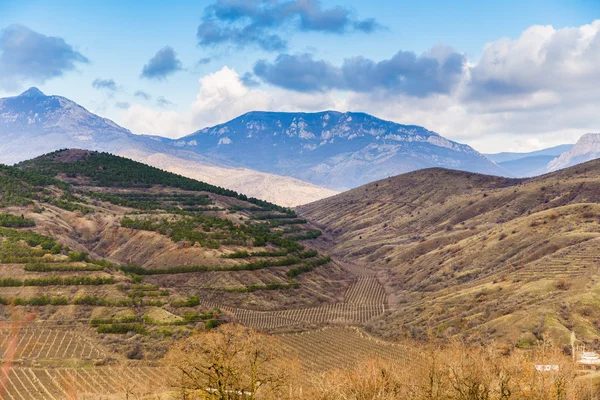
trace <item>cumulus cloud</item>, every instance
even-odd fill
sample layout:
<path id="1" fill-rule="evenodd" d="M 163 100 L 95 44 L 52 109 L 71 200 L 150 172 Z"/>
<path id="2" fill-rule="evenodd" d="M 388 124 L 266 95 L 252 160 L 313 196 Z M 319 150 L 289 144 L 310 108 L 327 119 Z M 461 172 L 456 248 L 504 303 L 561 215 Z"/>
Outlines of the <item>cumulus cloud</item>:
<path id="1" fill-rule="evenodd" d="M 118 86 L 114 80 L 112 79 L 105 79 L 97 78 L 92 82 L 92 86 L 96 89 L 105 89 L 109 91 L 114 92 L 118 90 Z"/>
<path id="2" fill-rule="evenodd" d="M 494 100 L 505 98 L 526 98 L 537 93 L 546 93 L 546 98 L 553 93 L 589 93 L 592 85 L 600 83 L 600 19 L 591 24 L 573 28 L 556 29 L 551 26 L 533 26 L 526 30 L 516 39 L 504 38 L 486 45 L 482 57 L 470 70 L 470 78 L 468 96 L 473 99 L 478 100 L 484 97 L 490 97 Z"/>
<path id="3" fill-rule="evenodd" d="M 600 53 L 599 48 L 600 20 L 580 27 L 559 29 L 537 26 L 528 29 L 516 39 L 500 39 L 485 46 L 481 58 L 467 63 L 463 56 L 447 46 L 437 46 L 421 55 L 401 52 L 386 60 L 348 59 L 338 66 L 306 55 L 288 55 L 260 65 L 253 74 L 239 74 L 227 67 L 201 78 L 197 97 L 186 112 L 154 110 L 135 105 L 122 113 L 122 123 L 134 132 L 162 134 L 176 137 L 229 120 L 251 110 L 292 111 L 313 111 L 331 109 L 342 111 L 362 111 L 400 123 L 424 126 L 451 139 L 467 143 L 484 152 L 532 150 L 575 141 L 584 133 L 600 131 L 598 112 L 600 108 Z M 272 86 L 252 87 L 247 83 L 258 77 Z"/>
<path id="4" fill-rule="evenodd" d="M 319 0 L 293 0 L 289 1 L 271 0 L 219 0 L 206 8 L 202 21 L 197 30 L 198 43 L 203 46 L 212 46 L 224 44 L 232 44 L 238 47 L 245 47 L 251 45 L 257 46 L 267 51 L 281 51 L 287 47 L 287 41 L 279 35 L 282 28 L 291 28 L 297 31 L 309 31 L 340 34 L 355 31 L 370 33 L 381 27 L 375 19 L 356 19 L 351 10 L 345 7 L 339 6 L 328 8 L 323 8 Z"/>
<path id="5" fill-rule="evenodd" d="M 425 96 L 432 93 L 448 93 L 457 85 L 464 74 L 466 60 L 465 56 L 452 50 L 440 51 L 433 49 L 428 53 L 418 56 L 412 52 L 400 51 L 389 59 L 376 62 L 364 57 L 347 58 L 339 68 L 323 60 L 314 60 L 310 54 L 292 55 L 285 54 L 278 56 L 273 63 L 261 59 L 254 65 L 254 74 L 266 82 L 283 88 L 305 92 L 323 91 L 335 89 L 359 92 L 372 92 L 376 90 L 383 90 L 392 94 L 405 94 L 413 96 Z"/>
<path id="6" fill-rule="evenodd" d="M 337 107 L 334 96 L 327 94 L 316 96 L 312 94 L 297 94 L 293 96 L 291 92 L 280 90 L 267 91 L 247 87 L 238 73 L 230 68 L 224 67 L 218 71 L 207 75 L 199 79 L 200 89 L 196 97 L 190 106 L 188 111 L 178 112 L 170 110 L 154 109 L 135 104 L 120 114 L 119 122 L 133 132 L 160 135 L 175 138 L 188 134 L 208 126 L 212 126 L 227 121 L 247 112 L 257 110 L 292 111 L 300 110 L 313 111 Z"/>
<path id="7" fill-rule="evenodd" d="M 167 46 L 158 51 L 148 62 L 143 68 L 141 75 L 142 78 L 162 80 L 166 78 L 174 73 L 183 69 L 182 62 L 178 59 L 173 47 Z"/>
<path id="8" fill-rule="evenodd" d="M 27 82 L 43 83 L 50 79 L 62 76 L 67 72 L 75 70 L 77 65 L 90 63 L 88 58 L 75 49 L 62 38 L 49 36 L 34 31 L 22 25 L 12 25 L 0 31 L 0 86 L 9 89 L 17 89 Z"/>

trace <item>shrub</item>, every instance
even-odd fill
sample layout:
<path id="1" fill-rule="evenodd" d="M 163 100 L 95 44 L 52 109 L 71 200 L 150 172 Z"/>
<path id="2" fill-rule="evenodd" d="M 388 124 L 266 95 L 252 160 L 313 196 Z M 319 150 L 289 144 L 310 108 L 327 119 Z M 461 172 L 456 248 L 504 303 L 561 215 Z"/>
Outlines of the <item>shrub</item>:
<path id="1" fill-rule="evenodd" d="M 139 323 L 135 323 L 131 324 L 119 324 L 101 325 L 96 329 L 97 333 L 102 334 L 126 334 L 130 332 L 134 332 L 140 334 L 146 334 L 147 332 L 143 326 Z"/>
<path id="2" fill-rule="evenodd" d="M 10 214 L 6 214 L 0 213 L 0 226 L 5 227 L 13 228 L 22 227 L 31 227 L 35 226 L 35 221 L 30 219 L 25 218 L 23 215 L 19 216 Z"/>
<path id="3" fill-rule="evenodd" d="M 555 287 L 559 290 L 568 290 L 570 287 L 570 283 L 565 279 L 561 279 L 556 282 Z"/>

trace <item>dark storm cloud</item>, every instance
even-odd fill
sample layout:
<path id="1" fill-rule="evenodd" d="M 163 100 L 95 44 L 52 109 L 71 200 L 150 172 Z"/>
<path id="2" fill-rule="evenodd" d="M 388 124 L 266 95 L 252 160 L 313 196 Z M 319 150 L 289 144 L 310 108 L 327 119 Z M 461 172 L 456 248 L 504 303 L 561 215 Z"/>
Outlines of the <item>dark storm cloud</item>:
<path id="1" fill-rule="evenodd" d="M 243 84 L 248 87 L 256 87 L 260 86 L 260 82 L 256 80 L 256 78 L 251 72 L 247 72 L 240 78 Z"/>

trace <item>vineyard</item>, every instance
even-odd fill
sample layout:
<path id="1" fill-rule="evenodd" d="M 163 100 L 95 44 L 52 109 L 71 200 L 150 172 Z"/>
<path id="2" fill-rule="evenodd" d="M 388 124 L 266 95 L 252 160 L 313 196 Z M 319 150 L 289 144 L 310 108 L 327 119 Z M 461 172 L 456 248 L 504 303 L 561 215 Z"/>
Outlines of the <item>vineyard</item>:
<path id="1" fill-rule="evenodd" d="M 292 346 L 311 369 L 346 366 L 354 361 L 343 353 L 356 349 L 355 357 L 387 355 L 400 356 L 402 350 L 369 338 L 355 329 L 339 327 L 362 325 L 383 315 L 387 309 L 387 294 L 375 275 L 360 275 L 362 270 L 350 271 L 313 247 L 323 233 L 289 209 L 108 155 L 90 152 L 64 151 L 15 167 L 0 167 L 11 179 L 0 183 L 0 281 L 0 365 L 8 366 L 0 370 L 0 400 L 145 398 L 169 391 L 169 379 L 176 374 L 159 363 L 173 343 L 198 331 L 211 329 L 231 320 L 265 332 L 276 333 L 312 329 L 305 334 L 281 336 L 286 346 Z M 15 330 L 15 318 L 32 318 Z M 333 324 L 338 327 L 313 331 Z"/>
<path id="2" fill-rule="evenodd" d="M 553 279 L 570 278 L 574 278 L 583 275 L 587 273 L 596 272 L 600 265 L 600 256 L 598 253 L 599 240 L 591 240 L 580 245 L 574 246 L 546 257 L 538 262 L 532 263 L 514 273 L 515 279 L 528 280 L 537 280 L 541 278 Z"/>
<path id="3" fill-rule="evenodd" d="M 238 308 L 233 308 L 212 303 L 207 303 L 204 305 L 215 308 L 219 308 L 234 315 L 240 323 L 261 330 L 269 330 L 293 326 L 333 324 L 363 324 L 385 313 L 387 297 L 383 287 L 375 276 L 360 276 L 347 290 L 344 302 L 333 303 L 315 307 L 283 310 L 279 311 L 260 311 Z"/>
<path id="4" fill-rule="evenodd" d="M 104 367 L 82 368 L 34 368 L 18 367 L 10 369 L 8 373 L 0 369 L 0 398 L 8 400 L 55 400 L 66 399 L 93 400 L 117 398 L 137 398 L 163 393 L 169 390 L 170 371 L 164 368 L 152 367 L 137 367 Z"/>
<path id="5" fill-rule="evenodd" d="M 105 352 L 101 350 L 79 334 L 71 330 L 54 328 L 50 329 L 24 329 L 20 331 L 18 339 L 13 343 L 15 347 L 14 360 L 28 359 L 100 359 L 106 356 Z M 0 360 L 6 358 L 12 338 L 8 329 L 0 329 Z"/>
<path id="6" fill-rule="evenodd" d="M 306 369 L 319 372 L 329 370 L 333 368 L 342 368 L 355 365 L 366 358 L 373 357 L 407 361 L 411 358 L 411 350 L 405 346 L 378 340 L 363 333 L 358 329 L 350 327 L 327 327 L 316 331 L 279 335 L 282 342 L 297 354 Z"/>

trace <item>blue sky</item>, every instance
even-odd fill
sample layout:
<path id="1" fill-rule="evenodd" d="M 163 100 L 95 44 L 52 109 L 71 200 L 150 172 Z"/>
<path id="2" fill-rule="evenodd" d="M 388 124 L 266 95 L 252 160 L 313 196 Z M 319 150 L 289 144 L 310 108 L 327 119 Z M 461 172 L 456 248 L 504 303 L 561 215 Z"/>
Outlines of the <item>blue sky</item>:
<path id="1" fill-rule="evenodd" d="M 484 65 L 486 43 L 496 43 L 506 60 L 524 58 L 517 52 L 540 49 L 530 42 L 543 35 L 542 45 L 554 49 L 558 45 L 575 48 L 583 43 L 592 54 L 596 42 L 588 37 L 600 15 L 600 4 L 597 0 L 495 1 L 417 1 L 347 1 L 285 0 L 271 2 L 222 0 L 210 1 L 62 1 L 0 1 L 0 30 L 18 24 L 41 36 L 36 36 L 45 47 L 44 37 L 61 38 L 77 58 L 65 59 L 49 72 L 0 61 L 0 96 L 15 95 L 33 84 L 48 94 L 61 94 L 102 115 L 112 119 L 138 133 L 149 133 L 175 137 L 234 116 L 206 105 L 212 102 L 235 113 L 254 105 L 272 109 L 313 111 L 322 107 L 371 112 L 386 119 L 426 126 L 449 138 L 472 144 L 483 151 L 493 151 L 500 143 L 508 150 L 528 150 L 567 141 L 571 142 L 591 128 L 600 131 L 600 121 L 582 112 L 582 107 L 567 111 L 578 118 L 567 118 L 545 129 L 533 126 L 532 120 L 545 118 L 542 108 L 564 106 L 559 99 L 589 98 L 582 88 L 597 83 L 597 74 L 563 77 L 573 85 L 552 88 L 552 82 L 541 81 L 529 88 L 526 77 L 516 76 L 512 70 L 489 72 L 496 60 Z M 516 41 L 505 55 L 502 37 L 517 41 L 533 26 L 551 26 L 555 33 L 530 34 L 522 46 Z M 536 66 L 552 76 L 565 71 L 554 63 Z M 593 54 L 580 62 L 600 68 Z M 8 50 L 0 46 L 0 53 L 20 55 L 19 49 Z M 221 28 L 217 39 L 207 21 Z M 285 47 L 266 49 L 284 41 Z M 567 29 L 576 29 L 579 34 L 568 35 Z M 134 96 L 140 90 L 151 97 Z M 198 36 L 199 26 L 209 33 Z M 518 104 L 518 112 L 506 104 Z M 232 31 L 241 27 L 252 30 Z"/>

